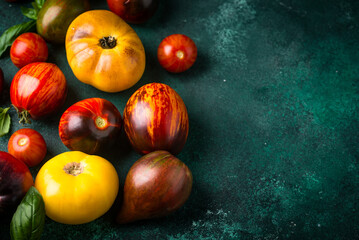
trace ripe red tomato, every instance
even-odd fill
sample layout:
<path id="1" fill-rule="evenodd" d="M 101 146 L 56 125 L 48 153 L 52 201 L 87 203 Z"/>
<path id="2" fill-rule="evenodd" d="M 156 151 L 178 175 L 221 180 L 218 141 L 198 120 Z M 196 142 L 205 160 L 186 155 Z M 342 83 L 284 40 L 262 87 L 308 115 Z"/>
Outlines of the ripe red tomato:
<path id="1" fill-rule="evenodd" d="M 28 32 L 23 34 L 16 38 L 11 47 L 10 52 L 10 57 L 15 66 L 21 68 L 26 65 L 30 63 L 37 62 L 45 62 L 48 57 L 48 48 L 46 43 L 44 39 L 39 35 L 35 33 Z"/>
<path id="2" fill-rule="evenodd" d="M 142 154 L 146 154 L 156 150 L 166 150 L 174 154 L 178 154 L 182 149 L 187 139 L 189 126 L 188 116 L 186 107 L 182 99 L 172 88 L 167 85 L 159 83 L 152 83 L 144 86 L 139 89 L 131 96 L 126 105 L 124 112 L 124 127 L 127 135 L 131 143 L 135 150 Z"/>
<path id="3" fill-rule="evenodd" d="M 54 64 L 50 63 L 46 63 L 31 63 L 20 69 L 13 78 L 10 88 L 10 96 L 12 104 L 18 111 L 20 119 L 20 123 L 31 123 L 29 117 L 36 119 L 46 116 L 56 111 L 64 103 L 67 93 L 67 86 L 65 77 L 61 70 Z"/>
<path id="4" fill-rule="evenodd" d="M 197 56 L 197 48 L 193 40 L 186 36 L 182 34 L 173 34 L 163 39 L 158 48 L 158 52 L 157 53 L 159 62 L 163 68 L 170 72 L 177 73 L 182 72 L 188 69 L 193 65 L 196 60 Z"/>
<path id="5" fill-rule="evenodd" d="M 3 89 L 4 79 L 4 75 L 2 70 L 0 67 L 0 95 Z"/>
<path id="6" fill-rule="evenodd" d="M 10 138 L 8 144 L 8 152 L 12 155 L 19 160 L 23 161 L 25 163 L 30 167 L 38 165 L 44 158 L 46 154 L 47 150 L 46 142 L 40 133 L 35 130 L 28 128 L 24 128 L 15 132 Z"/>
<path id="7" fill-rule="evenodd" d="M 157 9 L 159 4 L 159 0 L 107 0 L 108 5 L 110 10 L 119 16 L 124 20 L 127 22 L 136 24 L 145 22 L 153 16 Z"/>
<path id="8" fill-rule="evenodd" d="M 75 150 L 84 152 L 88 154 L 95 154 L 105 149 L 103 148 L 110 146 L 119 137 L 122 125 L 122 118 L 120 113 L 114 105 L 110 101 L 99 98 L 90 98 L 77 102 L 66 110 L 61 117 L 59 125 L 59 133 L 61 140 L 64 144 L 67 147 L 71 150 Z"/>

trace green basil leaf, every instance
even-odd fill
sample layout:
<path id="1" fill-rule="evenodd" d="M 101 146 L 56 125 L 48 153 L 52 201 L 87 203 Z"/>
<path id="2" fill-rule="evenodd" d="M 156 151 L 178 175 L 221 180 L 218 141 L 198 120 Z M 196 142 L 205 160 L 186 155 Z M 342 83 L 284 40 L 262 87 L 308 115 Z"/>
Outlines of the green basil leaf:
<path id="1" fill-rule="evenodd" d="M 21 202 L 13 216 L 10 226 L 10 234 L 12 240 L 36 240 L 40 239 L 44 227 L 45 219 L 45 208 L 43 199 L 41 195 L 35 187 L 31 187 Z"/>
<path id="2" fill-rule="evenodd" d="M 0 108 L 0 137 L 1 137 L 5 135 L 9 132 L 10 128 L 11 120 L 10 115 L 7 113 L 10 108 L 6 108 L 4 109 Z"/>
<path id="3" fill-rule="evenodd" d="M 31 19 L 36 20 L 37 18 L 37 10 L 32 8 L 28 8 L 21 6 L 21 11 L 23 15 Z"/>
<path id="4" fill-rule="evenodd" d="M 45 0 L 35 0 L 36 6 L 37 4 L 38 9 L 41 9 L 45 2 Z"/>
<path id="5" fill-rule="evenodd" d="M 8 29 L 1 35 L 0 40 L 0 58 L 4 52 L 5 52 L 7 48 L 11 46 L 14 40 L 21 34 L 33 30 L 36 25 L 36 21 L 35 20 L 31 20 L 31 21 L 13 26 Z"/>

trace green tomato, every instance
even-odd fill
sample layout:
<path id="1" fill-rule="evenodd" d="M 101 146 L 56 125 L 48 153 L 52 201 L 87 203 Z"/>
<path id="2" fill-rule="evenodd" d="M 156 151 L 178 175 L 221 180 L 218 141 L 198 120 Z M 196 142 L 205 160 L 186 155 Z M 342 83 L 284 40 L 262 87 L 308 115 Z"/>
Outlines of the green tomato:
<path id="1" fill-rule="evenodd" d="M 65 42 L 65 38 L 67 30 L 70 24 L 77 16 L 86 11 L 89 10 L 89 4 L 88 0 L 64 0 L 60 1 L 56 0 L 47 0 L 39 12 L 37 20 L 37 31 L 42 37 L 48 41 L 53 43 L 57 43 L 61 44 Z"/>

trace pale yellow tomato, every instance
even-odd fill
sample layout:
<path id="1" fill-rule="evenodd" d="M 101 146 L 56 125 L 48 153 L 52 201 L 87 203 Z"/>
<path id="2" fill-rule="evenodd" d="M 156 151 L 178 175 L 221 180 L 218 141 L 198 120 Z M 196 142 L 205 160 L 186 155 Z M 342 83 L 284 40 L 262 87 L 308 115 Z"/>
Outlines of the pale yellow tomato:
<path id="1" fill-rule="evenodd" d="M 119 185 L 119 179 L 116 170 L 110 162 L 101 157 L 93 155 L 88 155 L 82 152 L 76 151 L 70 151 L 58 155 L 45 163 L 36 176 L 35 186 L 43 197 L 45 203 L 46 215 L 55 221 L 66 224 L 80 224 L 89 222 L 101 216 L 108 211 L 114 202 L 118 193 Z"/>

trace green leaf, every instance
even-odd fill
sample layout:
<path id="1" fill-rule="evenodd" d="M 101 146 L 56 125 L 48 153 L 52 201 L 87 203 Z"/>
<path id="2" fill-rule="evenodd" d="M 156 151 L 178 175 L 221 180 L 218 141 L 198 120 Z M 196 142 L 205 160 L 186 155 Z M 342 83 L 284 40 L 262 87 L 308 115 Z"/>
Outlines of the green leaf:
<path id="1" fill-rule="evenodd" d="M 31 19 L 36 20 L 37 18 L 38 12 L 37 10 L 32 8 L 28 8 L 21 6 L 21 11 L 23 15 Z"/>
<path id="2" fill-rule="evenodd" d="M 23 33 L 33 30 L 36 25 L 36 21 L 35 20 L 31 20 L 31 21 L 13 26 L 8 29 L 1 35 L 0 40 L 0 58 L 4 52 L 5 52 L 7 48 L 11 46 L 13 42 L 17 37 Z"/>
<path id="3" fill-rule="evenodd" d="M 7 113 L 10 108 L 6 108 L 4 109 L 0 108 L 0 137 L 1 137 L 5 135 L 9 132 L 10 128 L 11 120 L 10 115 Z"/>
<path id="4" fill-rule="evenodd" d="M 44 227 L 45 219 L 45 208 L 43 199 L 41 195 L 36 188 L 32 186 L 27 193 L 21 202 L 13 216 L 10 226 L 10 234 L 12 240 L 36 240 L 40 239 Z"/>
<path id="5" fill-rule="evenodd" d="M 42 8 L 45 2 L 45 0 L 35 0 L 35 2 L 39 10 Z"/>

